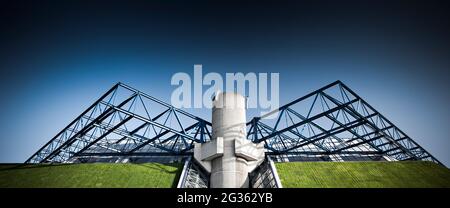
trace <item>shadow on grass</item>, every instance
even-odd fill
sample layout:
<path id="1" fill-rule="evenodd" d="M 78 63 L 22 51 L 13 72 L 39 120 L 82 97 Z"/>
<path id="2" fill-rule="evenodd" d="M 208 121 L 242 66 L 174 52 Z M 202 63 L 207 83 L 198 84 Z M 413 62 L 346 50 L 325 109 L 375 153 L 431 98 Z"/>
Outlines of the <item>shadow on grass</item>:
<path id="1" fill-rule="evenodd" d="M 63 166 L 67 166 L 76 165 L 74 164 L 63 163 L 53 164 L 23 164 L 25 163 L 18 164 L 6 163 L 8 164 L 2 163 L 0 165 L 0 171 L 14 170 L 19 169 L 30 169 L 37 168 L 54 167 Z"/>
<path id="2" fill-rule="evenodd" d="M 142 167 L 143 167 L 156 170 L 161 171 L 165 173 L 172 174 L 178 172 L 179 172 L 179 168 L 182 166 L 178 163 L 170 164 L 152 163 L 134 163 L 132 164 L 138 165 Z M 175 170 L 173 171 L 168 170 L 167 167 L 168 166 L 170 166 L 178 169 Z M 151 166 L 145 165 L 147 164 L 151 164 Z"/>
<path id="3" fill-rule="evenodd" d="M 88 164 L 86 163 L 71 163 L 45 164 L 26 164 L 0 163 L 0 171 L 12 170 L 17 169 L 25 169 L 40 168 L 51 167 L 66 166 L 70 166 L 82 164 Z M 158 163 L 128 163 L 131 164 L 138 165 L 142 167 L 148 168 L 164 172 L 170 174 L 172 174 L 178 172 L 180 167 L 181 167 L 180 163 L 175 163 L 171 164 L 171 163 L 166 164 Z M 171 171 L 167 169 L 167 166 L 177 168 L 177 170 Z M 94 164 L 100 164 L 98 163 L 91 163 Z M 151 166 L 149 165 L 145 165 L 147 164 L 151 164 Z"/>
<path id="4" fill-rule="evenodd" d="M 181 163 L 169 163 L 165 164 L 157 163 L 147 163 L 141 164 L 143 163 L 139 163 L 135 165 L 138 165 L 147 168 L 148 168 L 164 172 L 165 173 L 172 174 L 176 173 L 176 174 L 172 183 L 171 188 L 176 188 L 179 179 L 181 175 L 182 169 L 181 171 L 182 165 Z M 172 171 L 167 170 L 167 166 L 170 166 L 176 168 L 176 170 Z M 153 166 L 148 166 L 144 164 L 150 164 Z"/>

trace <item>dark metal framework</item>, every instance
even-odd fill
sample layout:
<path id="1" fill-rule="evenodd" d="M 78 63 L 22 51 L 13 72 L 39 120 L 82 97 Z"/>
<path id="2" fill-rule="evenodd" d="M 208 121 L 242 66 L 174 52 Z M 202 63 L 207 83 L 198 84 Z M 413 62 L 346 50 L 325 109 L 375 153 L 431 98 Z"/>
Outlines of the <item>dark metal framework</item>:
<path id="1" fill-rule="evenodd" d="M 256 117 L 247 123 L 248 129 L 247 137 L 255 143 L 264 142 L 268 155 L 297 155 L 322 157 L 383 156 L 387 156 L 396 160 L 425 160 L 442 164 L 434 157 L 340 81 L 337 81 L 304 96 L 261 117 Z M 85 156 L 149 156 L 174 155 L 178 156 L 192 153 L 194 142 L 203 143 L 211 139 L 211 123 L 172 106 L 119 82 L 25 162 L 30 163 L 48 163 L 69 162 L 73 158 Z M 271 117 L 276 119 L 265 119 Z"/>
<path id="2" fill-rule="evenodd" d="M 211 139 L 210 131 L 211 123 L 172 106 L 122 83 L 117 83 L 93 104 L 26 161 L 26 163 L 55 163 L 66 162 L 75 157 L 95 155 L 110 156 L 155 155 L 179 155 L 188 154 L 196 141 L 202 143 Z"/>
<path id="3" fill-rule="evenodd" d="M 251 188 L 280 188 L 276 181 L 276 173 L 275 175 L 273 168 L 275 167 L 271 167 L 270 163 L 269 158 L 266 158 L 257 168 L 250 173 L 249 174 L 249 183 Z"/>
<path id="4" fill-rule="evenodd" d="M 247 137 L 256 143 L 264 142 L 269 154 L 276 155 L 337 156 L 343 157 L 356 156 L 387 156 L 396 160 L 426 160 L 441 164 L 439 161 L 365 101 L 340 81 L 337 81 L 306 95 L 263 116 L 253 118 L 248 124 L 249 128 Z M 263 119 L 270 116 L 277 119 Z"/>

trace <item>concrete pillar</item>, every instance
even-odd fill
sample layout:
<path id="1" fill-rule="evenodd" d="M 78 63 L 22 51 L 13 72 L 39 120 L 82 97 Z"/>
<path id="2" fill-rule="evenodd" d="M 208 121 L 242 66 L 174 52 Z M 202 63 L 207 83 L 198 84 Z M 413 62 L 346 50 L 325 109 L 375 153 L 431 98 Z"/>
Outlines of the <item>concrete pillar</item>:
<path id="1" fill-rule="evenodd" d="M 202 160 L 201 164 L 211 173 L 210 180 L 210 188 L 245 188 L 249 187 L 248 173 L 251 171 L 264 160 L 264 149 L 263 144 L 255 144 L 246 139 L 246 108 L 245 97 L 239 94 L 233 93 L 218 93 L 213 100 L 212 125 L 212 141 L 205 144 L 196 144 L 194 151 L 194 157 L 198 160 Z"/>
<path id="2" fill-rule="evenodd" d="M 246 139 L 246 119 L 245 98 L 241 95 L 234 93 L 218 93 L 213 100 L 212 125 L 212 136 L 214 140 L 218 137 L 223 138 L 223 156 L 212 160 L 210 184 L 212 188 L 225 188 L 248 187 L 248 178 L 247 163 L 245 159 L 236 157 L 235 152 L 235 140 L 241 140 Z"/>

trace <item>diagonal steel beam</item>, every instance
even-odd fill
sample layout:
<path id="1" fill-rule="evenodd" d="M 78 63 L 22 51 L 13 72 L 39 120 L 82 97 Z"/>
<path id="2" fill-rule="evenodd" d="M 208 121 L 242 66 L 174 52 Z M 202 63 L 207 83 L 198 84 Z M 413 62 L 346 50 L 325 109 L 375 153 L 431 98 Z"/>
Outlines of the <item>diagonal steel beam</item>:
<path id="1" fill-rule="evenodd" d="M 311 117 L 304 120 L 298 123 L 283 129 L 264 137 L 256 141 L 256 142 L 260 142 L 277 135 L 281 133 L 285 132 L 291 129 L 305 124 L 315 120 L 323 116 L 324 115 L 329 114 L 344 108 L 348 105 L 349 105 L 359 100 L 355 99 L 351 101 L 331 109 L 324 112 Z"/>
<path id="2" fill-rule="evenodd" d="M 63 148 L 64 148 L 74 142 L 76 138 L 84 134 L 89 131 L 93 128 L 95 123 L 101 122 L 114 112 L 113 108 L 111 107 L 106 110 L 99 116 L 87 125 L 81 130 L 66 141 L 55 150 L 42 160 L 39 162 L 43 162 L 46 161 L 52 157 L 56 154 Z M 135 97 L 137 95 L 132 95 L 121 103 L 116 107 L 114 106 L 115 108 L 119 107 L 119 108 L 127 103 Z M 99 102 L 101 103 L 105 103 L 107 102 L 101 101 Z M 111 106 L 113 105 L 109 104 L 107 104 Z"/>

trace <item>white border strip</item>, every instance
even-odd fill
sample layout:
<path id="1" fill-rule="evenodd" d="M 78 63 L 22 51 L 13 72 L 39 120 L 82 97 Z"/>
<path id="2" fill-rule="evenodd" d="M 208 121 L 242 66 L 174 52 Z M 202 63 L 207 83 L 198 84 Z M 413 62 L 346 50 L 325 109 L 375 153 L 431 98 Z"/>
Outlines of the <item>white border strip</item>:
<path id="1" fill-rule="evenodd" d="M 278 188 L 283 188 L 278 174 L 275 166 L 273 161 L 269 156 L 268 158 L 270 166 L 271 169 L 275 180 L 276 184 Z"/>
<path id="2" fill-rule="evenodd" d="M 187 175 L 187 173 L 190 161 L 191 161 L 191 157 L 187 157 L 189 158 L 185 161 L 183 168 L 182 173 L 181 173 L 179 181 L 177 185 L 177 188 L 182 188 L 183 184 L 184 181 Z"/>

